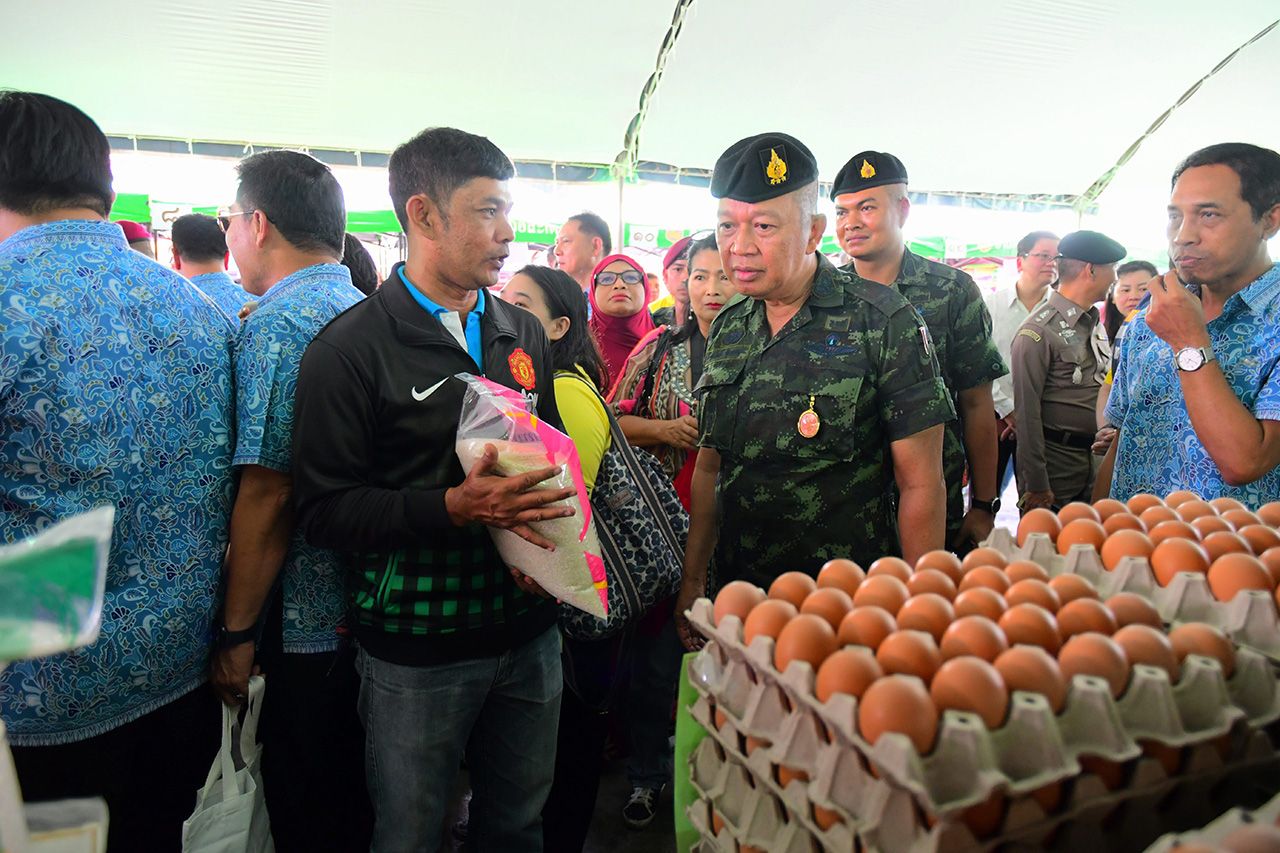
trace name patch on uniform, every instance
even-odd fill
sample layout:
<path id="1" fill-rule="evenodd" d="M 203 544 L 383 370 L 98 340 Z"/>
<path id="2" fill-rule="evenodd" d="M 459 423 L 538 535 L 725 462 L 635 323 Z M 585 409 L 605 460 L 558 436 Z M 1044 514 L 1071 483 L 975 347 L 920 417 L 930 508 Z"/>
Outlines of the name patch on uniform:
<path id="1" fill-rule="evenodd" d="M 1017 333 L 1018 336 L 1023 336 L 1031 338 L 1036 342 L 1040 342 L 1043 338 L 1038 333 L 1030 329 L 1020 329 Z"/>

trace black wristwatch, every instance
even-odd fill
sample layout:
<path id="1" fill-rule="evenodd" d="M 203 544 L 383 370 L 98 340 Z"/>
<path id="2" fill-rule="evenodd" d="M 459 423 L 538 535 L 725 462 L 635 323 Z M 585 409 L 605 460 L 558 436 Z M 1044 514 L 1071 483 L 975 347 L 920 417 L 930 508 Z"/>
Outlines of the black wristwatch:
<path id="1" fill-rule="evenodd" d="M 223 650 L 241 645 L 248 642 L 253 642 L 256 637 L 256 627 L 251 627 L 243 630 L 231 631 L 224 625 L 219 626 L 216 632 L 214 644 L 219 650 Z"/>
<path id="2" fill-rule="evenodd" d="M 970 509 L 979 509 L 987 512 L 994 517 L 999 511 L 1001 504 L 1000 498 L 996 497 L 993 501 L 983 501 L 975 498 L 970 500 Z"/>

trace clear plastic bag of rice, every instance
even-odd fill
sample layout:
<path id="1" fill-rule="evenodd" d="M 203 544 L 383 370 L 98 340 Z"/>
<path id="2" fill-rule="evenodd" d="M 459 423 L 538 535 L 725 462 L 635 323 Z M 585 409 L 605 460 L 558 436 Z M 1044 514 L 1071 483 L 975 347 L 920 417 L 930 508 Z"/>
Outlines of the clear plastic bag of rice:
<path id="1" fill-rule="evenodd" d="M 565 501 L 577 511 L 573 516 L 530 523 L 530 527 L 557 547 L 554 552 L 541 549 L 510 530 L 488 527 L 504 563 L 534 579 L 542 588 L 559 600 L 603 619 L 607 614 L 607 584 L 604 565 L 576 448 L 571 439 L 530 412 L 527 400 L 514 390 L 480 377 L 464 373 L 456 376 L 467 384 L 456 439 L 456 451 L 464 472 L 469 473 L 491 444 L 498 450 L 495 472 L 502 476 L 514 476 L 553 466 L 562 467 L 560 475 L 545 482 L 542 487 L 575 489 L 577 494 Z"/>

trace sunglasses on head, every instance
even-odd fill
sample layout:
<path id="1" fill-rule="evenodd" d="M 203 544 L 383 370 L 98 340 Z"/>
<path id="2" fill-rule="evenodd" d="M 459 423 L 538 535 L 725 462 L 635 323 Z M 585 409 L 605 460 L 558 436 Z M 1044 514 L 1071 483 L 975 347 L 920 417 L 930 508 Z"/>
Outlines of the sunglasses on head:
<path id="1" fill-rule="evenodd" d="M 595 284 L 603 286 L 611 286 L 620 278 L 624 284 L 633 285 L 637 285 L 643 283 L 645 275 L 632 269 L 621 273 L 611 272 L 601 272 L 595 278 Z"/>

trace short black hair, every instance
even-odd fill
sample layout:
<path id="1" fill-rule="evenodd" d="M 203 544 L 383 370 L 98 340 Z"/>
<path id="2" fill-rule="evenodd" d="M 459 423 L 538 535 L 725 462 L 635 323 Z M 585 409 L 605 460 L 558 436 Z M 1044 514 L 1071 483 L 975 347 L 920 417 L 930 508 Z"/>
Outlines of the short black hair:
<path id="1" fill-rule="evenodd" d="M 1124 263 L 1116 268 L 1117 277 L 1131 273 L 1140 271 L 1145 272 L 1154 277 L 1160 274 L 1155 265 L 1147 261 L 1141 260 L 1132 260 Z"/>
<path id="2" fill-rule="evenodd" d="M 609 227 L 605 220 L 597 214 L 590 212 L 583 212 L 570 217 L 567 221 L 576 222 L 581 230 L 589 236 L 601 238 L 603 255 L 606 256 L 612 253 L 612 242 Z"/>
<path id="3" fill-rule="evenodd" d="M 84 207 L 106 217 L 114 200 L 109 144 L 98 125 L 86 114 L 73 105 L 43 94 L 18 91 L 0 91 L 0 207 L 22 215 L 32 215 L 69 207 Z"/>
<path id="4" fill-rule="evenodd" d="M 245 209 L 261 211 L 287 241 L 299 250 L 310 251 L 329 250 L 336 257 L 342 256 L 346 223 L 346 212 L 342 188 L 328 167 L 311 156 L 296 151 L 278 150 L 259 153 L 242 160 L 237 167 L 240 184 L 235 198 Z"/>
<path id="5" fill-rule="evenodd" d="M 380 279 L 376 265 L 371 255 L 356 236 L 348 232 L 345 236 L 345 248 L 341 263 L 348 268 L 353 284 L 366 296 L 370 295 L 379 287 Z"/>
<path id="6" fill-rule="evenodd" d="M 1180 163 L 1172 175 L 1171 189 L 1185 170 L 1192 168 L 1211 165 L 1226 165 L 1238 175 L 1241 183 L 1241 196 L 1249 204 L 1255 221 L 1261 219 L 1267 212 L 1280 203 L 1280 154 L 1273 150 L 1250 144 L 1237 142 L 1216 144 L 1195 151 Z"/>
<path id="7" fill-rule="evenodd" d="M 197 263 L 201 263 L 223 259 L 227 252 L 225 234 L 215 218 L 201 214 L 187 214 L 176 219 L 173 223 L 170 235 L 174 250 L 182 259 Z"/>
<path id="8" fill-rule="evenodd" d="M 687 265 L 691 265 L 696 254 L 702 251 L 710 250 L 718 252 L 718 246 L 715 234 L 714 232 L 708 235 L 698 238 L 691 241 L 686 248 L 683 258 Z"/>
<path id="9" fill-rule="evenodd" d="M 552 368 L 556 371 L 573 371 L 578 365 L 589 375 L 600 392 L 607 391 L 608 369 L 589 325 L 587 313 L 587 302 L 578 283 L 565 272 L 540 265 L 526 265 L 516 274 L 528 276 L 540 287 L 551 318 L 568 317 L 571 326 L 564 336 L 550 345 Z"/>
<path id="10" fill-rule="evenodd" d="M 448 220 L 446 212 L 454 191 L 472 179 L 485 177 L 505 182 L 515 176 L 515 169 L 509 158 L 489 139 L 454 128 L 436 127 L 426 129 L 394 150 L 388 164 L 389 190 L 395 212 L 402 228 L 408 231 L 407 202 L 414 195 L 424 193 Z"/>
<path id="11" fill-rule="evenodd" d="M 1038 242 L 1045 239 L 1059 240 L 1058 236 L 1052 232 L 1048 231 L 1033 231 L 1024 236 L 1017 244 L 1016 250 L 1018 257 L 1024 257 L 1030 253 Z"/>

